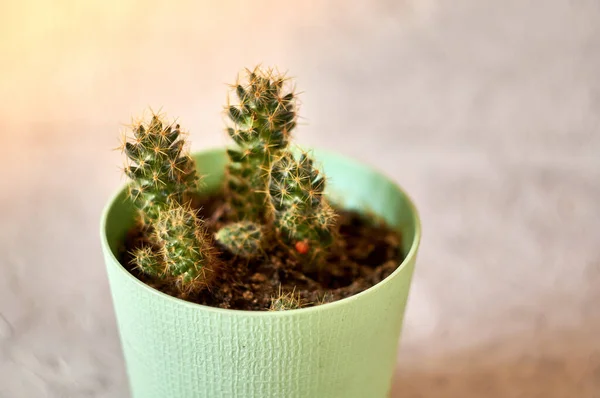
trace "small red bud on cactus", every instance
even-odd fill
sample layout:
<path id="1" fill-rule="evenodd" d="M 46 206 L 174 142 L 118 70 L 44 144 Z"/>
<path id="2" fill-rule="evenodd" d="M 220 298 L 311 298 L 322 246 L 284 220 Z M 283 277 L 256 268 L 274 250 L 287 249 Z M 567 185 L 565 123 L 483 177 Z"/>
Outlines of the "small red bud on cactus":
<path id="1" fill-rule="evenodd" d="M 304 254 L 308 253 L 309 249 L 310 249 L 309 244 L 306 240 L 302 240 L 304 241 L 300 241 L 296 242 L 295 247 L 296 251 L 300 254 Z"/>

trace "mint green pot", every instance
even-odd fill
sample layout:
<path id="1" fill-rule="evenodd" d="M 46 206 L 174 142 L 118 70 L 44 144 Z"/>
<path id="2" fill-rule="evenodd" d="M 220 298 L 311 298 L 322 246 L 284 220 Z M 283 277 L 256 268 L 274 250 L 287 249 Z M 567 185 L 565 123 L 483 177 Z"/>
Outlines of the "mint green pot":
<path id="1" fill-rule="evenodd" d="M 388 395 L 396 360 L 398 342 L 420 238 L 420 223 L 415 207 L 406 194 L 393 182 L 378 172 L 353 160 L 330 153 L 315 151 L 314 156 L 329 177 L 328 194 L 332 201 L 347 208 L 373 211 L 402 233 L 406 259 L 389 277 L 375 286 L 354 296 L 325 305 L 281 312 L 257 312 L 219 309 L 190 303 L 164 294 L 140 282 L 120 265 L 115 255 L 134 219 L 134 211 L 122 188 L 106 206 L 101 223 L 101 240 L 133 398 L 296 398 L 382 398 Z M 224 150 L 212 150 L 195 154 L 198 169 L 208 176 L 205 180 L 207 191 L 219 189 L 227 160 Z"/>

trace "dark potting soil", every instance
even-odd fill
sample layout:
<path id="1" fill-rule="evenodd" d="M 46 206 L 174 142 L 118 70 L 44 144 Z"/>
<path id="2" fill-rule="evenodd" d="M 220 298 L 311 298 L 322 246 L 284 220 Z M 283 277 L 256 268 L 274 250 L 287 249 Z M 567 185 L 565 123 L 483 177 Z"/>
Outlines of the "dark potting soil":
<path id="1" fill-rule="evenodd" d="M 163 292 L 192 302 L 215 307 L 243 310 L 269 310 L 273 299 L 284 293 L 298 299 L 304 308 L 338 300 L 363 291 L 383 280 L 396 269 L 403 259 L 401 248 L 401 238 L 398 233 L 374 217 L 366 216 L 353 211 L 337 209 L 338 214 L 339 235 L 327 258 L 326 265 L 317 273 L 309 274 L 303 273 L 297 260 L 284 247 L 275 247 L 267 252 L 264 257 L 252 260 L 235 257 L 223 250 L 219 255 L 223 264 L 213 285 L 196 294 L 183 293 L 176 287 L 141 273 L 132 266 L 130 252 L 145 243 L 144 232 L 138 225 L 130 230 L 120 254 L 121 263 L 141 281 Z M 228 216 L 223 195 L 214 195 L 196 203 L 200 215 L 204 220 L 211 235 L 228 222 Z"/>

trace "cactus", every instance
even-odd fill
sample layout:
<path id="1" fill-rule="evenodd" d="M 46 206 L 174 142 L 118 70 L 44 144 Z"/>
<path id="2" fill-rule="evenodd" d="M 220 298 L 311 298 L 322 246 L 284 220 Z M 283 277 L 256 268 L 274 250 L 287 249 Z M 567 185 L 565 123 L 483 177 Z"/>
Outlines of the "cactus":
<path id="1" fill-rule="evenodd" d="M 269 310 L 272 311 L 282 311 L 302 308 L 305 305 L 299 295 L 296 295 L 294 291 L 286 293 L 283 293 L 280 285 L 278 296 L 271 298 L 271 304 Z"/>
<path id="2" fill-rule="evenodd" d="M 185 142 L 182 138 L 182 133 L 178 124 L 174 126 L 164 123 L 158 115 L 153 114 L 150 123 L 136 123 L 133 128 L 133 136 L 130 140 L 126 135 L 122 148 L 130 162 L 125 168 L 124 172 L 132 180 L 129 186 L 129 195 L 135 205 L 139 209 L 142 221 L 147 223 L 157 219 L 162 209 L 167 208 L 172 201 L 182 204 L 187 200 L 186 195 L 197 189 L 198 180 L 194 162 L 185 149 Z"/>
<path id="3" fill-rule="evenodd" d="M 253 71 L 246 70 L 248 82 L 244 84 L 239 82 L 234 85 L 236 95 L 239 101 L 238 106 L 228 105 L 226 111 L 228 116 L 232 122 L 232 126 L 227 128 L 227 132 L 237 145 L 236 149 L 228 150 L 230 162 L 227 168 L 226 194 L 231 208 L 238 220 L 246 220 L 258 222 L 264 222 L 266 203 L 266 194 L 268 182 L 268 171 L 273 160 L 287 147 L 291 132 L 296 124 L 296 98 L 293 91 L 286 93 L 284 89 L 286 78 L 270 69 L 266 70 L 256 67 Z"/>
<path id="4" fill-rule="evenodd" d="M 217 266 L 217 257 L 210 238 L 207 233 L 204 226 L 190 206 L 190 194 L 197 189 L 199 179 L 195 169 L 195 163 L 185 149 L 185 144 L 179 124 L 174 126 L 164 123 L 157 114 L 153 114 L 150 123 L 139 122 L 133 127 L 133 138 L 125 137 L 122 147 L 130 163 L 125 169 L 125 174 L 132 180 L 129 186 L 129 196 L 139 211 L 140 220 L 145 224 L 148 233 L 146 246 L 135 249 L 132 254 L 134 266 L 142 272 L 156 278 L 174 281 L 183 292 L 195 292 L 209 283 Z"/>
<path id="5" fill-rule="evenodd" d="M 302 153 L 298 160 L 290 152 L 286 151 L 277 159 L 273 162 L 270 174 L 269 192 L 272 215 L 278 234 L 288 246 L 293 247 L 293 252 L 305 261 L 306 271 L 313 271 L 321 265 L 324 259 L 327 248 L 334 242 L 336 215 L 323 196 L 325 185 L 325 177 L 313 166 L 313 162 L 306 153 Z"/>
<path id="6" fill-rule="evenodd" d="M 209 284 L 215 273 L 218 263 L 216 253 L 201 221 L 189 206 L 172 203 L 169 208 L 159 210 L 158 218 L 153 222 L 154 229 L 153 240 L 158 247 L 157 251 L 147 247 L 138 248 L 133 253 L 133 262 L 139 270 L 149 275 L 165 279 L 173 279 L 182 291 L 191 292 L 197 291 Z"/>
<path id="7" fill-rule="evenodd" d="M 261 254 L 264 245 L 265 237 L 261 226 L 250 221 L 241 221 L 222 227 L 215 235 L 215 239 L 230 252 L 235 255 L 246 258 L 254 258 Z"/>

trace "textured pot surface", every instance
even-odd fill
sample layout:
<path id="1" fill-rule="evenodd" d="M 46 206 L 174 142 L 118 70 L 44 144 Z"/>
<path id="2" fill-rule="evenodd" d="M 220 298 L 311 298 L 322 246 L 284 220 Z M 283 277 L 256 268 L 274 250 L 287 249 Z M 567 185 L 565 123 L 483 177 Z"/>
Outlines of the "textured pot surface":
<path id="1" fill-rule="evenodd" d="M 395 272 L 379 284 L 350 298 L 320 306 L 281 312 L 255 312 L 217 309 L 190 303 L 168 296 L 141 283 L 120 265 L 114 256 L 134 218 L 134 211 L 123 190 L 116 195 L 107 206 L 102 219 L 101 236 L 110 285 L 132 392 L 134 398 L 190 398 L 194 397 L 271 398 L 317 397 L 322 398 L 380 398 L 387 397 L 395 364 L 397 347 L 420 236 L 420 228 L 417 213 L 409 198 L 391 181 L 376 171 L 347 158 L 315 150 L 314 157 L 329 177 L 328 194 L 332 201 L 346 208 L 369 210 L 380 216 L 402 233 L 404 251 L 408 256 Z M 197 153 L 195 157 L 199 171 L 208 175 L 205 181 L 207 191 L 218 189 L 222 179 L 227 157 L 222 149 Z"/>

